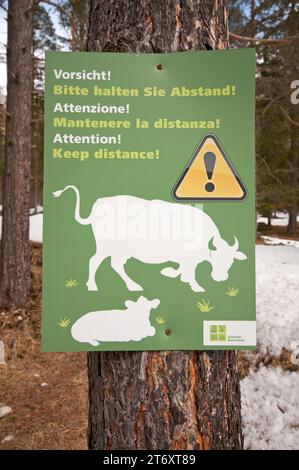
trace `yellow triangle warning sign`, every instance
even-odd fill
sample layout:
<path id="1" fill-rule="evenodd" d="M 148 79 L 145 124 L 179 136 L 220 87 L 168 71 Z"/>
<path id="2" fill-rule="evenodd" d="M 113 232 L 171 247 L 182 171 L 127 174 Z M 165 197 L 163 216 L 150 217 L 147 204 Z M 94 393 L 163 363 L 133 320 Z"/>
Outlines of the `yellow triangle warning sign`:
<path id="1" fill-rule="evenodd" d="M 235 169 L 215 135 L 209 134 L 203 137 L 175 185 L 173 189 L 173 197 L 177 200 L 236 200 L 243 201 L 247 196 L 247 192 L 245 187 Z"/>

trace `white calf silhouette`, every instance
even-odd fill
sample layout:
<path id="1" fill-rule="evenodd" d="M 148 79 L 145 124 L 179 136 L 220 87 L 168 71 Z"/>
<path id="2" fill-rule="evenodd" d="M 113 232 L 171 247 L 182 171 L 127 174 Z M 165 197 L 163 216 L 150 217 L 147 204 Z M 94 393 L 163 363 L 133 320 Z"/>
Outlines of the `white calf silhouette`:
<path id="1" fill-rule="evenodd" d="M 80 342 L 91 344 L 93 346 L 98 346 L 101 341 L 118 342 L 139 341 L 146 337 L 155 335 L 155 329 L 151 324 L 149 319 L 151 310 L 157 308 L 160 303 L 159 299 L 148 300 L 144 296 L 140 296 L 136 302 L 128 300 L 125 302 L 126 310 L 116 310 L 98 311 L 90 312 L 84 315 L 75 322 L 71 329 L 71 333 L 74 339 Z"/>
<path id="2" fill-rule="evenodd" d="M 111 257 L 111 266 L 123 280 L 130 291 L 142 291 L 142 287 L 128 276 L 124 267 L 126 263 L 131 257 L 146 263 L 158 264 L 168 262 L 176 262 L 179 268 L 167 267 L 161 270 L 162 275 L 169 277 L 180 277 L 181 281 L 187 283 L 194 292 L 204 292 L 204 288 L 199 285 L 194 274 L 198 264 L 208 260 L 212 267 L 212 277 L 216 282 L 225 281 L 228 277 L 228 271 L 235 260 L 246 260 L 246 255 L 238 250 L 239 244 L 236 238 L 232 246 L 222 239 L 218 230 L 212 219 L 199 208 L 187 204 L 171 203 L 160 200 L 147 200 L 132 196 L 123 195 L 101 198 L 94 203 L 90 215 L 86 218 L 80 217 L 80 197 L 78 189 L 74 186 L 66 186 L 63 190 L 59 190 L 53 193 L 53 197 L 58 197 L 68 189 L 74 190 L 76 195 L 75 220 L 82 225 L 91 225 L 96 243 L 96 253 L 89 259 L 89 274 L 87 285 L 89 291 L 98 291 L 95 279 L 97 269 L 105 258 Z M 192 243 L 189 239 L 190 229 L 183 227 L 189 223 L 195 224 Z M 165 229 L 169 230 L 173 224 L 174 229 L 169 233 L 165 233 Z"/>

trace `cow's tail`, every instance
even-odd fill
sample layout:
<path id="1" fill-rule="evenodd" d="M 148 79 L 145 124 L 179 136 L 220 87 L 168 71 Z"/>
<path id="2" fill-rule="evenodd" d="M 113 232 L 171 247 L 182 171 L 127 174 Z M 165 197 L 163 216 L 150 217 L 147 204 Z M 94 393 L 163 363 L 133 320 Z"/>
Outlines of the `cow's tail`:
<path id="1" fill-rule="evenodd" d="M 72 185 L 67 185 L 64 189 L 53 192 L 53 197 L 57 197 L 56 198 L 61 196 L 63 192 L 69 189 L 73 189 L 76 195 L 75 217 L 75 220 L 79 223 L 83 225 L 89 225 L 91 222 L 91 216 L 90 216 L 86 218 L 82 218 L 80 215 L 80 196 L 79 191 L 77 187 Z"/>

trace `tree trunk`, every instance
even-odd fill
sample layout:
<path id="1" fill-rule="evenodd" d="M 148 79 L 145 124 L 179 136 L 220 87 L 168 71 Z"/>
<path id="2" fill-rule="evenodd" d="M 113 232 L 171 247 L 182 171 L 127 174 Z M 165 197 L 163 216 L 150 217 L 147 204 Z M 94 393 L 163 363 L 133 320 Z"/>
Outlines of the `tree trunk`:
<path id="1" fill-rule="evenodd" d="M 290 208 L 288 212 L 289 216 L 288 224 L 287 229 L 287 233 L 289 236 L 293 236 L 296 235 L 297 225 L 297 213 L 298 215 L 297 209 L 297 205 L 295 202 L 294 205 Z"/>
<path id="2" fill-rule="evenodd" d="M 37 208 L 39 204 L 39 170 L 38 166 L 39 160 L 39 149 L 36 145 L 32 147 L 32 164 L 34 172 L 33 177 L 33 202 L 32 206 L 34 210 L 34 214 L 38 213 L 37 212 Z"/>
<path id="3" fill-rule="evenodd" d="M 122 352 L 88 353 L 89 390 L 89 417 L 88 444 L 90 449 L 242 449 L 243 443 L 241 424 L 239 379 L 235 351 L 185 352 Z M 195 0 L 191 2 L 175 0 L 121 0 L 115 1 L 91 0 L 90 7 L 87 46 L 88 51 L 141 52 L 165 52 L 210 49 L 220 49 L 228 47 L 228 33 L 225 0 Z"/>
<path id="4" fill-rule="evenodd" d="M 289 210 L 289 218 L 287 230 L 287 235 L 294 236 L 296 233 L 297 225 L 298 203 L 299 194 L 298 189 L 298 175 L 299 167 L 298 163 L 299 159 L 299 132 L 298 127 L 293 124 L 290 124 L 291 127 L 290 132 L 290 151 L 289 160 L 292 166 L 291 182 L 289 190 L 290 194 L 291 202 Z M 291 115 L 293 120 L 298 122 L 299 117 L 299 113 L 292 110 Z"/>
<path id="5" fill-rule="evenodd" d="M 84 50 L 86 41 L 87 22 L 88 10 L 88 4 L 86 0 L 70 0 L 70 7 L 71 15 L 73 23 L 71 26 L 71 51 L 80 51 Z"/>
<path id="6" fill-rule="evenodd" d="M 271 224 L 272 219 L 271 214 L 268 214 L 267 217 L 267 223 L 268 227 L 271 227 L 272 223 Z"/>
<path id="7" fill-rule="evenodd" d="M 5 307 L 22 306 L 26 300 L 30 285 L 29 226 L 30 165 L 31 159 L 31 101 L 32 79 L 31 51 L 32 29 L 32 0 L 25 0 L 21 2 L 10 0 L 8 11 L 7 71 L 8 84 L 7 89 L 6 147 L 5 152 L 5 163 L 3 187 L 3 220 L 0 267 L 0 304 Z"/>

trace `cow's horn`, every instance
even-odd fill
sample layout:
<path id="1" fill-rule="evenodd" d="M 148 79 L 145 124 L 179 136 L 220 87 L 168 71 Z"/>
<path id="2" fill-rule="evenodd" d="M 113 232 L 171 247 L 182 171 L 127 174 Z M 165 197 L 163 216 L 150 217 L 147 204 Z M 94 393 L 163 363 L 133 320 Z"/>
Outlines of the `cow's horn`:
<path id="1" fill-rule="evenodd" d="M 239 243 L 237 238 L 234 236 L 235 241 L 234 242 L 233 246 L 232 246 L 235 251 L 237 251 L 239 247 Z"/>
<path id="2" fill-rule="evenodd" d="M 213 245 L 215 248 L 216 249 L 220 248 L 221 246 L 221 238 L 218 236 L 214 236 L 211 240 Z"/>

